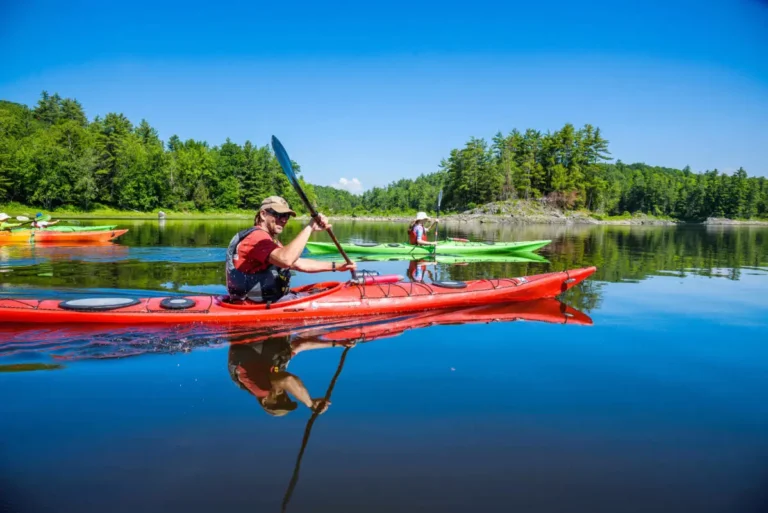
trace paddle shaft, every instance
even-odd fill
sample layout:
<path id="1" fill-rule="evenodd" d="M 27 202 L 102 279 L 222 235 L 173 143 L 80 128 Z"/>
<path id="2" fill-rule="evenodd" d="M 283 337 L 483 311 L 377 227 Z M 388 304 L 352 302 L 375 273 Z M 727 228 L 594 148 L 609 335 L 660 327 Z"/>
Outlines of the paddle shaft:
<path id="1" fill-rule="evenodd" d="M 320 218 L 318 212 L 313 207 L 304 193 L 300 186 L 296 183 L 294 187 L 297 193 L 302 201 L 308 209 L 312 218 L 320 224 Z M 326 230 L 348 265 L 352 263 L 352 262 L 341 246 L 335 235 L 330 227 L 326 227 L 325 230 Z"/>
<path id="2" fill-rule="evenodd" d="M 290 159 L 285 149 L 280 141 L 273 135 L 272 138 L 272 145 L 280 165 L 289 181 L 305 206 L 309 211 L 311 216 L 316 222 L 320 223 L 320 218 L 318 213 L 313 207 L 304 192 L 293 170 Z M 330 227 L 324 227 L 347 264 L 352 264 L 351 260 L 344 251 L 341 246 L 335 235 Z M 354 270 L 350 270 L 353 280 L 357 278 Z"/>
<path id="3" fill-rule="evenodd" d="M 326 227 L 325 229 L 338 249 L 347 264 L 352 264 L 352 261 L 344 251 L 341 246 L 335 235 L 330 227 Z M 313 209 L 311 205 L 302 192 L 300 195 L 305 204 L 309 209 L 312 217 L 316 222 L 320 223 L 320 218 L 318 213 Z M 351 270 L 352 278 L 356 280 L 356 274 L 354 270 Z"/>

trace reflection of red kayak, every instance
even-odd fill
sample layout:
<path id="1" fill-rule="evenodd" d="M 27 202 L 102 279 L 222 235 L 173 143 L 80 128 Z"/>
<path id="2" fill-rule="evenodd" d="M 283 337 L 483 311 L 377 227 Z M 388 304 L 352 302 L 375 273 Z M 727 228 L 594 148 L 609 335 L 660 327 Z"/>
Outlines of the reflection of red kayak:
<path id="1" fill-rule="evenodd" d="M 290 336 L 298 343 L 302 341 L 333 342 L 340 344 L 395 337 L 410 329 L 419 329 L 437 325 L 454 325 L 499 322 L 525 321 L 581 325 L 591 325 L 592 321 L 589 316 L 555 299 L 539 300 L 462 308 L 441 309 L 417 313 L 376 315 L 364 318 L 288 322 L 277 321 L 225 326 L 201 325 L 122 327 L 95 324 L 58 326 L 50 325 L 41 328 L 3 326 L 0 330 L 0 357 L 9 356 L 17 352 L 27 354 L 34 352 L 51 354 L 58 360 L 117 358 L 152 353 L 186 352 L 197 347 L 212 347 L 231 344 L 248 344 L 262 342 L 274 338 Z"/>
<path id="2" fill-rule="evenodd" d="M 410 316 L 373 323 L 368 322 L 347 328 L 327 330 L 319 336 L 319 340 L 339 342 L 353 340 L 364 341 L 397 336 L 408 330 L 440 325 L 454 325 L 499 322 L 510 322 L 519 320 L 552 323 L 582 325 L 592 325 L 592 319 L 585 314 L 555 299 L 542 299 L 533 301 L 488 305 L 475 307 L 425 312 Z"/>
<path id="3" fill-rule="evenodd" d="M 92 298 L 63 301 L 50 299 L 44 300 L 0 299 L 0 323 L 90 323 L 135 324 L 205 322 L 216 323 L 346 317 L 357 317 L 391 313 L 416 312 L 443 308 L 523 301 L 554 297 L 584 280 L 596 271 L 595 266 L 581 269 L 533 275 L 519 278 L 477 280 L 464 282 L 428 283 L 399 282 L 360 285 L 349 282 L 326 282 L 299 287 L 292 290 L 311 294 L 307 297 L 270 305 L 248 303 L 234 304 L 219 296 L 198 296 L 166 298 L 111 298 L 107 300 Z"/>

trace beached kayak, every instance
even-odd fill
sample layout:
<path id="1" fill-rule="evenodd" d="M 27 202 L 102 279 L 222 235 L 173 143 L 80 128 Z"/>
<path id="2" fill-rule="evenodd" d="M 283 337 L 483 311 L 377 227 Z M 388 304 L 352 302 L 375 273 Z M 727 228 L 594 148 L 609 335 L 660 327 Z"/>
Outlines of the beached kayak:
<path id="1" fill-rule="evenodd" d="M 33 229 L 16 229 L 9 231 L 0 231 L 0 244 L 9 243 L 33 243 L 37 244 L 52 243 L 100 243 L 112 240 L 122 235 L 128 231 L 127 229 L 117 230 L 113 229 L 101 230 L 55 230 L 52 227 L 41 230 Z M 60 227 L 63 228 L 77 228 L 75 227 Z"/>
<path id="2" fill-rule="evenodd" d="M 441 241 L 435 246 L 418 246 L 402 243 L 351 243 L 341 244 L 342 249 L 349 254 L 379 254 L 428 255 L 432 254 L 453 255 L 476 255 L 509 254 L 515 252 L 530 252 L 535 251 L 549 244 L 551 240 L 540 240 L 536 241 L 502 242 L 473 242 Z M 313 254 L 339 253 L 336 245 L 332 243 L 310 241 L 306 245 L 306 249 Z"/>
<path id="3" fill-rule="evenodd" d="M 421 283 L 398 280 L 387 281 L 387 277 L 376 277 L 376 283 L 362 284 L 351 282 L 324 282 L 293 288 L 294 293 L 308 293 L 308 296 L 274 304 L 257 304 L 249 302 L 232 302 L 225 296 L 182 296 L 143 298 L 87 298 L 66 300 L 48 299 L 0 299 L 0 323 L 99 323 L 122 324 L 207 322 L 212 323 L 354 317 L 403 312 L 416 312 L 445 308 L 525 301 L 554 297 L 586 279 L 596 271 L 595 266 L 578 269 L 513 278 Z"/>

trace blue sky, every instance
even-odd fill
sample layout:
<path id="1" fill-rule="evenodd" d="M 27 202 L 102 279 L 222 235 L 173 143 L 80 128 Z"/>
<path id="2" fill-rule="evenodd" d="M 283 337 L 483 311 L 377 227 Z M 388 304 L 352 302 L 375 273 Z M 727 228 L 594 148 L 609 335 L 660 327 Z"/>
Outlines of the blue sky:
<path id="1" fill-rule="evenodd" d="M 145 117 L 166 141 L 172 134 L 220 144 L 228 137 L 239 143 L 249 140 L 262 146 L 277 134 L 310 182 L 327 185 L 357 179 L 365 188 L 437 170 L 440 160 L 473 136 L 491 139 L 496 132 L 520 129 L 558 130 L 565 123 L 599 125 L 609 142 L 613 157 L 628 162 L 732 171 L 743 165 L 750 175 L 768 175 L 768 4 L 754 0 L 589 2 L 527 2 L 332 2 L 164 3 L 57 2 L 0 0 L 0 98 L 33 105 L 43 89 L 80 100 L 89 117 L 120 111 L 136 123 Z"/>

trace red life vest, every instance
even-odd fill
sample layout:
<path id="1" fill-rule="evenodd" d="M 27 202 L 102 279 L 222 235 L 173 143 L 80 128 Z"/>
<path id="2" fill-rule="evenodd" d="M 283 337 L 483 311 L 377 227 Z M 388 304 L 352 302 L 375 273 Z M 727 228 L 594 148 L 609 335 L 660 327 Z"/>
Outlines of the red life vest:
<path id="1" fill-rule="evenodd" d="M 409 242 L 412 246 L 417 244 L 417 237 L 415 231 L 415 227 L 419 225 L 414 225 L 414 227 L 408 232 L 409 238 Z M 422 233 L 421 238 L 420 240 L 425 241 L 427 240 L 426 235 L 426 229 L 424 229 Z"/>

